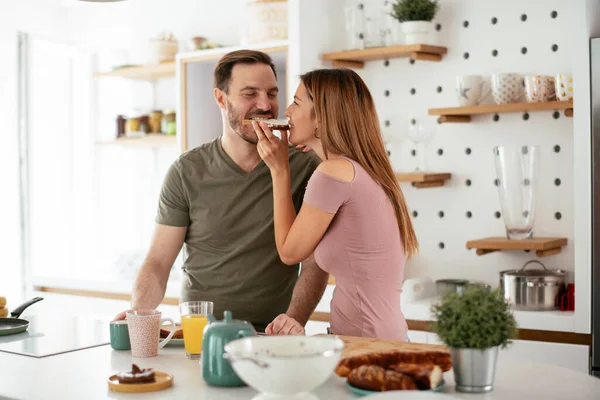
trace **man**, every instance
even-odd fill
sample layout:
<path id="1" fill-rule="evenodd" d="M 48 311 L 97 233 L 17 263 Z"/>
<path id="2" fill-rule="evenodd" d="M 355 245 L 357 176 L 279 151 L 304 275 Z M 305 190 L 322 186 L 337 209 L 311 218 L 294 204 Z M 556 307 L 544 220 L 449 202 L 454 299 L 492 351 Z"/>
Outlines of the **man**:
<path id="1" fill-rule="evenodd" d="M 163 299 L 170 270 L 181 248 L 185 244 L 181 301 L 206 300 L 214 302 L 214 314 L 221 319 L 224 310 L 231 310 L 235 319 L 248 320 L 259 331 L 271 334 L 302 334 L 308 318 L 318 303 L 326 287 L 328 275 L 319 268 L 311 257 L 303 262 L 300 275 L 298 265 L 288 266 L 282 263 L 278 256 L 274 239 L 272 182 L 269 169 L 259 157 L 256 146 L 258 139 L 252 125 L 242 125 L 242 120 L 254 117 L 277 118 L 279 109 L 275 66 L 269 55 L 257 51 L 241 50 L 226 54 L 217 64 L 214 71 L 214 97 L 222 112 L 223 132 L 220 137 L 181 155 L 169 168 L 161 190 L 154 234 L 149 251 L 136 279 L 132 299 L 132 309 L 156 309 Z M 298 213 L 308 180 L 320 162 L 314 154 L 291 149 L 289 158 L 294 204 Z M 115 318 L 124 319 L 126 314 L 121 313 Z"/>

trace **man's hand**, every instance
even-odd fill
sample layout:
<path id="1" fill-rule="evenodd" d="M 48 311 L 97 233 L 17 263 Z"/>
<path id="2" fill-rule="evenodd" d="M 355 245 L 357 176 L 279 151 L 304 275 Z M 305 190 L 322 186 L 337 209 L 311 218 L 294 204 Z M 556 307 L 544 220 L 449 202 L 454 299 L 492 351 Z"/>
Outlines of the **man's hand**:
<path id="1" fill-rule="evenodd" d="M 305 331 L 303 326 L 293 318 L 285 314 L 280 314 L 266 327 L 265 332 L 268 335 L 305 335 Z"/>

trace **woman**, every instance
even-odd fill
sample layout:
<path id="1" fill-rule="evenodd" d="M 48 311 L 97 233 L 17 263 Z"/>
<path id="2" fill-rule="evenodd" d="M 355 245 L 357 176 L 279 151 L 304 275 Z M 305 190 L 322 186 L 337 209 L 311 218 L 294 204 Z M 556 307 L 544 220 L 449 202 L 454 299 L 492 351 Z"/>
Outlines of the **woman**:
<path id="1" fill-rule="evenodd" d="M 320 69 L 303 75 L 292 104 L 285 110 L 290 124 L 290 142 L 311 147 L 322 161 L 308 183 L 300 212 L 296 215 L 292 201 L 288 160 L 288 138 L 286 132 L 281 132 L 281 140 L 274 136 L 264 123 L 253 123 L 259 139 L 257 146 L 259 154 L 270 169 L 273 181 L 275 238 L 278 252 L 284 264 L 293 264 L 304 260 L 314 252 L 317 265 L 336 278 L 336 286 L 331 303 L 330 320 L 332 334 L 406 340 L 407 326 L 400 308 L 400 294 L 404 273 L 405 259 L 418 252 L 418 245 L 403 195 L 395 176 L 385 150 L 373 99 L 367 87 L 358 74 L 348 69 Z"/>

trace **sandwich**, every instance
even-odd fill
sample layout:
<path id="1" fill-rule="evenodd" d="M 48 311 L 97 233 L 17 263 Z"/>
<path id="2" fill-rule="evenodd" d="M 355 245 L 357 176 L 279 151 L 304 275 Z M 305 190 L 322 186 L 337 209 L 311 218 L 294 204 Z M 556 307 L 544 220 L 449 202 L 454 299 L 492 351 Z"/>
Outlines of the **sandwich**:
<path id="1" fill-rule="evenodd" d="M 243 122 L 244 125 L 251 125 L 253 121 L 258 121 L 267 123 L 268 127 L 273 130 L 278 130 L 280 131 L 285 130 L 289 130 L 290 128 L 288 121 L 284 119 L 276 119 L 256 118 L 252 118 L 250 119 L 244 119 Z"/>

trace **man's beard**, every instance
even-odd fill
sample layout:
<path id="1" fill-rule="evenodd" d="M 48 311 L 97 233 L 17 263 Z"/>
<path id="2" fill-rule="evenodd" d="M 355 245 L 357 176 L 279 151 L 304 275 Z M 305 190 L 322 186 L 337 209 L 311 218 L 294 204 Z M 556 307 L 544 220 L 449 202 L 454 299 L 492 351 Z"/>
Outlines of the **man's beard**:
<path id="1" fill-rule="evenodd" d="M 263 118 L 273 118 L 273 114 L 268 111 L 264 111 L 255 109 L 250 111 L 247 115 L 243 115 L 241 112 L 237 111 L 233 105 L 227 99 L 227 118 L 230 126 L 237 135 L 248 143 L 256 145 L 258 143 L 258 139 L 252 125 L 243 125 L 241 120 L 258 117 Z"/>

